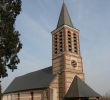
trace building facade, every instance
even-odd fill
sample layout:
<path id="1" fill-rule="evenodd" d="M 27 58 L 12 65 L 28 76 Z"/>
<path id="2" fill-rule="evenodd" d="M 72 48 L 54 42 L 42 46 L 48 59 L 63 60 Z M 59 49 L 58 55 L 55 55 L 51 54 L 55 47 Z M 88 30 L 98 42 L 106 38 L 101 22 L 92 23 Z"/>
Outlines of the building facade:
<path id="1" fill-rule="evenodd" d="M 71 19 L 69 15 L 65 4 L 63 4 L 59 19 L 57 26 L 57 28 L 53 31 L 52 32 L 52 60 L 53 74 L 58 75 L 56 74 L 60 74 L 59 79 L 60 77 L 59 81 L 61 80 L 60 84 L 59 85 L 59 89 L 61 99 L 64 95 L 65 95 L 69 88 L 76 74 L 77 75 L 83 80 L 84 80 L 83 66 L 82 62 L 82 58 L 80 54 L 80 50 L 79 35 L 79 30 L 73 27 L 73 25 Z"/>
<path id="2" fill-rule="evenodd" d="M 94 100 L 99 99 L 100 95 L 97 93 L 87 85 L 84 81 L 85 79 L 83 69 L 83 63 L 82 58 L 80 52 L 79 32 L 80 31 L 73 26 L 73 25 L 66 6 L 64 2 L 61 11 L 56 29 L 53 31 L 52 32 L 52 66 L 47 68 L 43 69 L 15 78 L 15 79 L 8 87 L 5 91 L 4 93 L 3 100 L 85 100 L 92 99 Z"/>

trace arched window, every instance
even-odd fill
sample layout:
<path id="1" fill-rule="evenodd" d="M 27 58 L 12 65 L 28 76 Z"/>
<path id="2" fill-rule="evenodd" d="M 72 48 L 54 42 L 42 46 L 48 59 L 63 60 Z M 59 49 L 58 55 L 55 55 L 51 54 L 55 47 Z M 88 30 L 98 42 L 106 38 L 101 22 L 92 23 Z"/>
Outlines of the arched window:
<path id="1" fill-rule="evenodd" d="M 78 53 L 78 49 L 77 45 L 78 47 L 77 42 L 77 36 L 75 32 L 73 35 L 73 40 L 74 52 L 75 53 L 77 54 Z"/>
<path id="2" fill-rule="evenodd" d="M 62 44 L 63 40 L 62 37 L 62 32 L 60 32 L 59 35 L 59 51 L 62 52 L 63 50 L 63 42 Z"/>
<path id="3" fill-rule="evenodd" d="M 57 54 L 57 40 L 58 42 L 57 34 L 55 34 L 54 37 L 54 53 Z"/>
<path id="4" fill-rule="evenodd" d="M 71 33 L 72 32 L 68 31 L 68 49 L 71 53 L 72 52 L 71 39 Z"/>

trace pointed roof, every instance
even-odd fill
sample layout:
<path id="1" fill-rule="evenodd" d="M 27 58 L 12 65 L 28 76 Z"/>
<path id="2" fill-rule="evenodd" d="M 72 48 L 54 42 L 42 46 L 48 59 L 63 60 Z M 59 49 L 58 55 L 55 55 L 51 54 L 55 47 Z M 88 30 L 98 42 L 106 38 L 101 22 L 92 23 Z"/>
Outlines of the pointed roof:
<path id="1" fill-rule="evenodd" d="M 73 25 L 70 17 L 66 6 L 64 2 L 63 3 L 63 4 L 60 14 L 58 22 L 57 27 L 58 28 L 63 25 L 67 25 L 71 27 L 73 27 Z"/>
<path id="2" fill-rule="evenodd" d="M 83 81 L 77 76 L 76 75 L 66 95 L 65 98 L 69 98 L 80 97 L 99 97 L 101 96 L 97 93 Z"/>

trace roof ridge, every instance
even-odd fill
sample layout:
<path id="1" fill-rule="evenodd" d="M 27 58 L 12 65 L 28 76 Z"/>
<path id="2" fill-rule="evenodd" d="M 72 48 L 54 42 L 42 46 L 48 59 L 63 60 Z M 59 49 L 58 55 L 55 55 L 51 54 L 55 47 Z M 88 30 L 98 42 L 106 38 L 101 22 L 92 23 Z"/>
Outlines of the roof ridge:
<path id="1" fill-rule="evenodd" d="M 47 69 L 53 67 L 51 66 L 47 67 L 41 69 L 38 69 L 38 70 L 27 73 L 16 77 L 14 78 L 19 78 L 23 76 L 24 76 L 37 72 Z"/>
<path id="2" fill-rule="evenodd" d="M 76 82 L 78 94 L 79 97 L 79 87 L 78 80 L 78 76 L 76 74 L 75 79 L 76 77 Z"/>

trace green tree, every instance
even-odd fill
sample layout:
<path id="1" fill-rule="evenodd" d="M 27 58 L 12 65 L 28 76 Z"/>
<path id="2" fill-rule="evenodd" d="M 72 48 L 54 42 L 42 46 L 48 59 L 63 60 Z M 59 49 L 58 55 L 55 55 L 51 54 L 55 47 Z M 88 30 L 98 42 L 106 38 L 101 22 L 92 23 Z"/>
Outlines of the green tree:
<path id="1" fill-rule="evenodd" d="M 21 10 L 21 0 L 0 0 L 0 78 L 6 77 L 8 75 L 7 70 L 7 69 L 11 69 L 13 72 L 15 68 L 16 69 L 17 69 L 17 65 L 20 61 L 18 57 L 18 54 L 19 52 L 22 47 L 22 45 L 19 38 L 20 35 L 19 32 L 15 30 L 15 23 L 17 15 L 19 15 Z"/>

